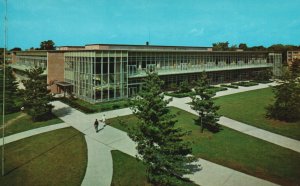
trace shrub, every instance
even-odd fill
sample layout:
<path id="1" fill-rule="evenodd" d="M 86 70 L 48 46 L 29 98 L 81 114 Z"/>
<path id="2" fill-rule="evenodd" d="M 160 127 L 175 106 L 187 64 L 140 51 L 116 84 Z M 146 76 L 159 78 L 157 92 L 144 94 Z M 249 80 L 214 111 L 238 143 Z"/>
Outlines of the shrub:
<path id="1" fill-rule="evenodd" d="M 229 84 L 231 85 L 223 84 L 222 83 L 221 87 L 225 87 L 230 88 L 238 89 L 238 86 L 237 85 L 233 85 Z"/>
<path id="2" fill-rule="evenodd" d="M 259 83 L 254 82 L 252 81 L 253 82 L 245 81 L 241 81 L 243 82 L 231 83 L 231 85 L 235 85 L 247 87 L 258 85 Z"/>

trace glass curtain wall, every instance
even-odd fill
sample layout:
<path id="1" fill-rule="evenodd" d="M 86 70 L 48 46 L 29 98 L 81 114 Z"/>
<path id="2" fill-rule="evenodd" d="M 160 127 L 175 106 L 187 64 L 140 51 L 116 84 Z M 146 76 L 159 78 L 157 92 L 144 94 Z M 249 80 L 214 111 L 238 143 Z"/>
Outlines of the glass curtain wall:
<path id="1" fill-rule="evenodd" d="M 127 98 L 128 93 L 127 86 L 128 82 L 127 73 L 128 67 L 127 63 L 128 59 L 128 55 L 127 51 L 97 51 L 96 54 L 96 59 L 94 71 L 94 78 L 93 76 L 94 81 L 95 101 L 99 102 L 117 99 L 123 98 Z"/>
<path id="2" fill-rule="evenodd" d="M 253 68 L 262 67 L 271 67 L 272 65 L 268 60 L 268 53 L 264 52 L 130 52 L 128 57 L 129 73 L 129 77 L 134 77 L 145 76 L 145 71 L 157 71 L 159 74 L 164 75 L 175 73 L 188 73 L 199 72 L 204 70 L 207 71 L 228 70 Z"/>
<path id="3" fill-rule="evenodd" d="M 282 55 L 278 53 L 270 53 L 269 56 L 269 62 L 273 64 L 273 75 L 277 77 L 281 75 L 282 63 Z"/>
<path id="4" fill-rule="evenodd" d="M 117 51 L 85 51 L 79 52 L 65 52 L 65 81 L 73 84 L 73 93 L 78 97 L 92 103 L 112 100 L 127 97 L 128 93 L 127 92 L 127 52 Z"/>

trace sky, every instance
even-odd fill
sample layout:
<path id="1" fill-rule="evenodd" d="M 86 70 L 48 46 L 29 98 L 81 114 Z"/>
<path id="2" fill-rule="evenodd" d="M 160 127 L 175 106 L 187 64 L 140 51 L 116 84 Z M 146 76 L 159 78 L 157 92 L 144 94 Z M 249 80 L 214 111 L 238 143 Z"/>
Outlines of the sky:
<path id="1" fill-rule="evenodd" d="M 228 41 L 230 45 L 242 43 L 247 43 L 248 47 L 260 45 L 268 46 L 279 43 L 284 44 L 300 45 L 300 0 L 185 0 L 7 0 L 7 39 L 8 48 L 20 47 L 26 49 L 33 47 L 39 47 L 40 42 L 46 40 L 53 40 L 57 46 L 67 46 L 104 43 L 113 44 L 145 44 L 146 40 L 152 45 L 205 46 L 210 46 L 216 42 L 224 42 Z M 5 0 L 1 0 L 0 7 L 1 19 L 0 26 L 1 32 L 0 47 L 4 47 L 4 30 Z"/>

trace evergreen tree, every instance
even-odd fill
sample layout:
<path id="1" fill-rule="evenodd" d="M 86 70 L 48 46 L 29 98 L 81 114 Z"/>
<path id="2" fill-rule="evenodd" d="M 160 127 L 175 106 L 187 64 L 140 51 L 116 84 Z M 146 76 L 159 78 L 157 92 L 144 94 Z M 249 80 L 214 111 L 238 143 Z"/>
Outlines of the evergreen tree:
<path id="1" fill-rule="evenodd" d="M 211 91 L 209 89 L 209 85 L 207 76 L 205 72 L 201 73 L 200 78 L 196 84 L 195 90 L 196 94 L 196 96 L 192 96 L 191 98 L 192 98 L 191 108 L 196 111 L 199 115 L 199 116 L 195 121 L 196 124 L 201 126 L 201 132 L 203 132 L 204 128 L 206 128 L 211 131 L 215 132 L 219 131 L 219 127 L 217 123 L 219 119 L 219 115 L 217 113 L 219 106 L 214 105 L 212 98 L 215 94 Z"/>
<path id="2" fill-rule="evenodd" d="M 134 129 L 132 129 L 129 135 L 137 144 L 137 150 L 140 158 L 146 166 L 148 179 L 149 182 L 155 185 L 177 185 L 180 179 L 184 179 L 182 175 L 192 173 L 193 170 L 188 167 L 196 158 L 187 155 L 191 154 L 192 150 L 189 143 L 183 141 L 183 136 L 187 135 L 187 132 L 182 131 L 182 129 L 175 127 L 175 123 L 174 116 L 170 112 L 166 105 L 171 101 L 169 100 L 164 100 L 164 96 L 161 90 L 162 82 L 156 73 L 149 73 L 144 82 L 145 83 L 141 91 L 136 98 L 132 100 L 132 109 L 134 114 L 140 121 L 138 127 Z"/>
<path id="3" fill-rule="evenodd" d="M 18 109 L 16 102 L 16 100 L 18 97 L 17 92 L 18 94 L 18 84 L 14 76 L 13 75 L 12 69 L 10 67 L 6 67 L 5 74 L 5 112 L 6 114 L 16 112 Z M 4 70 L 3 68 L 0 74 L 0 79 L 1 83 L 0 84 L 0 88 L 2 93 L 0 99 L 0 103 L 1 109 L 0 107 L 1 111 L 3 107 L 3 95 L 2 89 L 3 91 L 3 86 Z"/>
<path id="4" fill-rule="evenodd" d="M 186 81 L 182 81 L 179 86 L 179 92 L 181 93 L 185 93 L 190 92 L 190 89 L 188 81 L 184 80 Z"/>
<path id="5" fill-rule="evenodd" d="M 285 121 L 290 122 L 300 120 L 300 80 L 297 76 L 296 78 L 294 72 L 291 72 L 287 70 L 283 74 L 280 80 L 277 82 L 280 84 L 272 88 L 275 95 L 275 100 L 274 104 L 270 105 L 266 108 L 267 110 L 267 117 L 271 118 Z"/>
<path id="6" fill-rule="evenodd" d="M 50 90 L 47 89 L 47 85 L 46 80 L 44 76 L 42 76 L 43 70 L 44 69 L 36 67 L 34 68 L 26 71 L 28 78 L 28 79 L 22 81 L 25 87 L 25 90 L 23 90 L 24 102 L 24 106 L 29 115 L 32 116 L 33 121 L 48 119 L 49 116 L 51 116 L 51 111 L 53 107 L 49 102 L 53 99 L 50 93 Z"/>

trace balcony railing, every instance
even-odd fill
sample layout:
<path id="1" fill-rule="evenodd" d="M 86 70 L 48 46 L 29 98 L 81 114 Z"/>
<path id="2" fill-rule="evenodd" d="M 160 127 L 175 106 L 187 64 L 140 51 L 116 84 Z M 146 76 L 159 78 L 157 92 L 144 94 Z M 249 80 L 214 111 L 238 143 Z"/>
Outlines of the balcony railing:
<path id="1" fill-rule="evenodd" d="M 203 65 L 182 67 L 183 66 L 169 66 L 161 68 L 156 68 L 155 71 L 160 75 L 178 74 L 191 73 L 196 73 L 204 71 L 209 72 L 214 71 L 233 70 L 243 69 L 258 68 L 262 68 L 271 67 L 274 65 L 271 63 L 266 63 L 262 64 L 244 64 L 224 65 L 220 66 L 216 65 Z M 146 69 L 139 69 L 134 73 L 129 73 L 129 77 L 142 77 L 146 76 Z"/>

